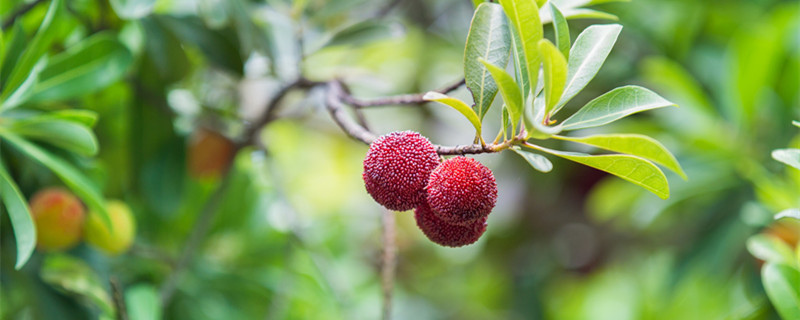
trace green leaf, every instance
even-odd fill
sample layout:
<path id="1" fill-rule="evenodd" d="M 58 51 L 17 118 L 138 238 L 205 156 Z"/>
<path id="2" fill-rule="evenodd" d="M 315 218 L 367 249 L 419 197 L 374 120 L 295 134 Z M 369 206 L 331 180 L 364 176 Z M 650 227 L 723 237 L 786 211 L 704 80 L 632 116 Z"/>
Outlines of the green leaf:
<path id="1" fill-rule="evenodd" d="M 783 265 L 768 263 L 762 268 L 762 275 L 764 287 L 768 297 L 775 307 L 779 315 L 784 319 L 800 319 L 800 272 L 796 269 Z"/>
<path id="2" fill-rule="evenodd" d="M 110 33 L 103 32 L 92 36 L 71 47 L 64 52 L 53 57 L 40 75 L 40 79 L 34 90 L 34 96 L 30 101 L 53 101 L 80 96 L 100 90 L 117 81 L 125 74 L 134 59 L 126 47 L 122 44 Z"/>
<path id="3" fill-rule="evenodd" d="M 547 139 L 559 133 L 563 130 L 563 125 L 560 124 L 553 126 L 546 125 L 547 119 L 545 115 L 545 107 L 543 94 L 539 94 L 534 100 L 534 96 L 529 96 L 526 105 L 523 118 L 525 121 L 527 131 L 529 129 L 527 138 Z"/>
<path id="4" fill-rule="evenodd" d="M 0 112 L 11 109 L 28 101 L 33 93 L 35 86 L 42 71 L 47 63 L 47 57 L 43 56 L 34 66 L 30 71 L 30 73 L 20 85 L 4 100 L 0 104 Z"/>
<path id="5" fill-rule="evenodd" d="M 74 109 L 66 109 L 62 110 L 52 111 L 37 116 L 19 121 L 17 123 L 30 121 L 61 120 L 68 121 L 79 124 L 89 128 L 93 127 L 97 120 L 98 116 L 96 112 L 88 110 Z"/>
<path id="6" fill-rule="evenodd" d="M 472 95 L 475 102 L 474 109 L 479 119 L 483 118 L 491 105 L 498 91 L 498 87 L 487 69 L 479 60 L 481 58 L 493 65 L 505 68 L 508 62 L 511 43 L 507 20 L 500 5 L 492 3 L 483 3 L 478 6 L 472 19 L 465 47 L 464 62 L 464 68 L 466 84 Z"/>
<path id="7" fill-rule="evenodd" d="M 553 167 L 552 163 L 545 157 L 541 155 L 534 153 L 522 150 L 518 147 L 515 146 L 510 149 L 523 158 L 535 169 L 541 172 L 546 173 L 550 172 Z"/>
<path id="8" fill-rule="evenodd" d="M 336 32 L 328 42 L 322 47 L 343 46 L 357 46 L 373 42 L 377 40 L 386 39 L 390 38 L 398 34 L 398 30 L 391 25 L 385 22 L 368 20 L 368 21 L 360 22 Z"/>
<path id="9" fill-rule="evenodd" d="M 539 9 L 533 1 L 527 0 L 509 0 L 505 1 L 501 1 L 503 8 L 511 23 L 513 29 L 515 61 L 522 77 L 521 81 L 523 92 L 523 99 L 530 94 L 529 90 L 536 88 L 541 61 L 541 57 L 538 48 L 538 43 L 543 37 L 543 32 L 539 15 Z"/>
<path id="10" fill-rule="evenodd" d="M 600 126 L 615 121 L 628 115 L 647 110 L 676 105 L 653 92 L 645 88 L 637 86 L 622 86 L 614 89 L 596 98 L 588 103 L 577 112 L 563 122 L 564 130 L 573 130 Z"/>
<path id="11" fill-rule="evenodd" d="M 472 0 L 474 7 L 477 8 L 480 4 L 484 2 L 484 0 Z"/>
<path id="12" fill-rule="evenodd" d="M 84 125 L 65 120 L 40 120 L 36 121 L 23 121 L 14 123 L 9 130 L 21 136 L 41 141 L 82 155 L 89 156 L 96 155 L 98 151 L 98 143 L 92 131 Z"/>
<path id="13" fill-rule="evenodd" d="M 5 50 L 2 56 L 0 56 L 0 93 L 7 84 L 8 79 L 13 68 L 21 57 L 21 55 L 27 44 L 28 40 L 24 31 L 22 28 L 22 19 L 17 19 L 12 28 L 7 39 L 4 40 L 6 45 Z"/>
<path id="14" fill-rule="evenodd" d="M 800 208 L 789 208 L 791 209 L 787 209 L 783 210 L 775 215 L 774 219 L 777 220 L 784 218 L 791 218 L 800 220 Z"/>
<path id="15" fill-rule="evenodd" d="M 559 50 L 565 58 L 569 58 L 569 54 L 571 43 L 568 24 L 566 20 L 560 10 L 551 1 L 550 8 L 553 13 L 553 18 L 554 32 L 557 46 Z"/>
<path id="16" fill-rule="evenodd" d="M 565 104 L 582 90 L 594 77 L 597 73 L 610 52 L 623 26 L 616 24 L 609 25 L 593 25 L 587 28 L 578 36 L 569 53 L 567 82 L 561 99 L 554 110 L 554 114 L 560 110 Z"/>
<path id="17" fill-rule="evenodd" d="M 161 308 L 158 293 L 152 285 L 140 284 L 131 287 L 125 291 L 125 302 L 128 309 L 129 317 L 130 320 L 153 320 L 162 318 L 161 312 Z"/>
<path id="18" fill-rule="evenodd" d="M 755 257 L 764 261 L 779 264 L 794 265 L 794 258 L 792 250 L 788 245 L 778 238 L 776 237 L 763 234 L 759 234 L 750 237 L 747 241 L 747 249 Z"/>
<path id="19" fill-rule="evenodd" d="M 65 254 L 50 254 L 45 259 L 40 274 L 43 281 L 59 289 L 85 298 L 100 308 L 105 315 L 112 316 L 116 313 L 110 296 L 101 283 L 97 274 L 91 267 L 82 260 Z"/>
<path id="20" fill-rule="evenodd" d="M 543 58 L 543 64 L 545 103 L 545 109 L 544 111 L 546 119 L 548 119 L 560 98 L 563 92 L 567 76 L 567 63 L 565 58 L 551 42 L 546 39 L 539 40 L 539 50 Z"/>
<path id="21" fill-rule="evenodd" d="M 660 143 L 656 140 L 647 136 L 635 134 L 603 134 L 584 137 L 572 137 L 556 136 L 558 139 L 585 144 L 608 150 L 637 156 L 652 161 L 665 167 L 680 175 L 686 181 L 687 176 L 674 156 Z"/>
<path id="22" fill-rule="evenodd" d="M 208 59 L 211 64 L 225 69 L 237 75 L 242 75 L 244 63 L 237 40 L 220 31 L 212 29 L 206 26 L 200 18 L 188 16 L 184 17 L 164 16 L 155 16 L 154 18 L 171 31 L 185 43 L 194 45 L 199 48 Z"/>
<path id="23" fill-rule="evenodd" d="M 156 0 L 110 0 L 110 4 L 119 17 L 125 20 L 132 20 L 142 18 L 150 14 L 155 6 Z"/>
<path id="24" fill-rule="evenodd" d="M 480 62 L 484 64 L 491 74 L 493 78 L 498 85 L 511 119 L 512 132 L 516 132 L 516 126 L 522 114 L 522 108 L 523 104 L 522 97 L 517 84 L 511 76 L 503 69 L 493 65 L 483 59 L 479 59 Z"/>
<path id="25" fill-rule="evenodd" d="M 0 163 L 0 199 L 6 208 L 13 228 L 16 241 L 17 261 L 14 269 L 20 270 L 26 264 L 35 248 L 36 242 L 36 229 L 26 201 L 16 184 L 6 170 L 1 161 Z"/>
<path id="26" fill-rule="evenodd" d="M 437 92 L 431 92 L 426 93 L 423 97 L 424 100 L 429 101 L 434 101 L 451 107 L 466 117 L 475 128 L 478 136 L 480 136 L 481 132 L 481 122 L 478 116 L 473 109 L 470 108 L 467 104 L 462 101 Z"/>
<path id="27" fill-rule="evenodd" d="M 23 139 L 15 134 L 0 128 L 0 135 L 4 140 L 35 161 L 40 163 L 54 172 L 67 186 L 84 200 L 91 209 L 99 213 L 105 223 L 110 227 L 111 223 L 103 198 L 91 181 L 66 161 L 50 153 L 36 145 Z"/>
<path id="28" fill-rule="evenodd" d="M 56 33 L 51 30 L 54 26 L 53 22 L 56 16 L 61 11 L 61 0 L 52 0 L 47 12 L 37 32 L 31 41 L 27 45 L 25 50 L 13 69 L 8 80 L 4 85 L 2 94 L 0 94 L 0 100 L 5 102 L 0 106 L 0 110 L 5 109 L 6 102 L 12 94 L 20 88 L 27 79 L 29 79 L 34 67 L 40 63 Z"/>
<path id="29" fill-rule="evenodd" d="M 776 160 L 785 164 L 793 167 L 800 170 L 800 149 L 785 148 L 787 149 L 777 149 L 772 151 L 772 157 Z"/>
<path id="30" fill-rule="evenodd" d="M 669 188 L 667 179 L 661 170 L 656 166 L 650 162 L 639 157 L 628 155 L 591 155 L 583 153 L 559 151 L 533 145 L 524 145 L 526 146 L 595 168 L 609 173 L 631 182 L 642 187 L 663 199 L 669 198 Z"/>

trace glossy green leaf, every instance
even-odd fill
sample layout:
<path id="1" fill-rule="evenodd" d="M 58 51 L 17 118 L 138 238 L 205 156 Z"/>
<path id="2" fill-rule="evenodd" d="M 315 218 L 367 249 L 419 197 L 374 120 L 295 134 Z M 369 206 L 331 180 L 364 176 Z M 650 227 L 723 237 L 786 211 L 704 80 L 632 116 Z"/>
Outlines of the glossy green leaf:
<path id="1" fill-rule="evenodd" d="M 772 155 L 773 159 L 795 168 L 800 169 L 800 149 L 787 148 L 783 149 L 777 149 L 772 151 Z"/>
<path id="2" fill-rule="evenodd" d="M 528 138 L 547 139 L 559 133 L 563 130 L 563 125 L 559 124 L 552 126 L 545 124 L 547 120 L 545 113 L 544 94 L 539 94 L 534 100 L 534 96 L 529 96 L 526 105 L 523 119 L 525 120 L 526 128 L 528 131 Z"/>
<path id="3" fill-rule="evenodd" d="M 110 0 L 110 4 L 119 17 L 123 19 L 130 20 L 142 18 L 148 15 L 152 12 L 156 2 L 156 0 Z"/>
<path id="4" fill-rule="evenodd" d="M 27 156 L 43 165 L 51 170 L 73 191 L 84 200 L 91 209 L 99 213 L 103 220 L 110 226 L 111 223 L 106 208 L 104 200 L 97 188 L 78 170 L 64 160 L 13 133 L 4 130 L 0 130 L 0 136 L 11 145 Z"/>
<path id="5" fill-rule="evenodd" d="M 545 157 L 539 154 L 530 152 L 523 150 L 518 147 L 513 147 L 510 149 L 523 158 L 535 169 L 541 172 L 546 173 L 550 172 L 553 167 L 552 163 Z"/>
<path id="6" fill-rule="evenodd" d="M 4 52 L 0 56 L 0 93 L 6 85 L 11 72 L 17 62 L 21 57 L 22 53 L 26 46 L 28 40 L 24 31 L 22 28 L 22 20 L 18 19 L 14 24 L 8 33 L 8 37 L 4 40 L 5 44 Z"/>
<path id="7" fill-rule="evenodd" d="M 386 39 L 390 38 L 398 34 L 398 30 L 391 25 L 380 21 L 370 21 L 372 20 L 358 23 L 338 31 L 332 37 L 323 47 L 342 46 L 357 46 L 373 42 L 377 40 Z"/>
<path id="8" fill-rule="evenodd" d="M 52 29 L 55 26 L 54 21 L 61 10 L 62 5 L 60 0 L 52 0 L 43 20 L 37 32 L 31 41 L 26 44 L 26 48 L 12 70 L 8 80 L 4 85 L 2 94 L 0 92 L 0 100 L 4 101 L 2 106 L 0 106 L 0 110 L 6 109 L 6 102 L 10 96 L 21 87 L 26 80 L 30 78 L 31 74 L 35 67 L 40 63 L 55 35 Z"/>
<path id="9" fill-rule="evenodd" d="M 585 144 L 608 150 L 637 156 L 652 161 L 665 167 L 680 175 L 684 180 L 688 179 L 676 158 L 669 152 L 669 150 L 656 140 L 647 136 L 635 134 L 602 134 L 583 137 L 569 137 L 557 136 L 558 139 Z"/>
<path id="10" fill-rule="evenodd" d="M 520 75 L 522 76 L 521 82 L 523 91 L 523 99 L 531 94 L 527 91 L 536 88 L 541 61 L 541 57 L 538 47 L 538 42 L 543 38 L 543 32 L 539 15 L 539 10 L 535 2 L 528 0 L 510 0 L 501 2 L 504 10 L 510 21 L 514 38 L 514 48 L 515 60 L 517 67 L 522 71 Z"/>
<path id="11" fill-rule="evenodd" d="M 53 120 L 61 120 L 73 122 L 90 128 L 94 126 L 98 118 L 98 116 L 96 112 L 88 110 L 76 109 L 66 109 L 62 110 L 50 111 L 33 117 L 18 121 L 17 123 L 31 122 Z"/>
<path id="12" fill-rule="evenodd" d="M 117 81 L 125 74 L 134 59 L 126 47 L 122 44 L 111 33 L 99 33 L 84 40 L 71 47 L 64 52 L 51 58 L 47 66 L 41 73 L 39 81 L 36 86 L 31 101 L 52 101 L 75 97 L 100 90 Z"/>
<path id="13" fill-rule="evenodd" d="M 800 319 L 800 271 L 785 265 L 780 265 L 771 263 L 767 263 L 763 267 L 761 272 L 765 291 L 780 316 L 784 319 Z"/>
<path id="14" fill-rule="evenodd" d="M 478 59 L 482 59 L 493 65 L 505 68 L 508 62 L 511 43 L 507 20 L 500 5 L 492 3 L 483 3 L 478 6 L 472 19 L 465 48 L 464 61 L 464 68 L 466 84 L 472 95 L 475 103 L 473 107 L 479 119 L 483 118 L 491 105 L 498 91 L 498 86 L 487 69 Z"/>
<path id="15" fill-rule="evenodd" d="M 434 101 L 451 107 L 465 116 L 468 121 L 474 126 L 478 135 L 482 134 L 481 133 L 481 122 L 478 116 L 473 109 L 470 108 L 467 104 L 462 101 L 458 99 L 447 96 L 438 92 L 428 92 L 424 95 L 423 99 L 427 101 Z"/>
<path id="16" fill-rule="evenodd" d="M 162 318 L 161 309 L 158 292 L 153 286 L 144 284 L 139 284 L 129 288 L 125 292 L 125 302 L 128 309 L 128 315 L 130 320 L 156 320 Z"/>
<path id="17" fill-rule="evenodd" d="M 10 130 L 19 135 L 30 139 L 37 140 L 83 155 L 88 156 L 95 155 L 98 151 L 98 143 L 92 131 L 84 125 L 65 120 L 40 120 L 38 121 L 27 121 L 14 123 Z"/>
<path id="18" fill-rule="evenodd" d="M 675 104 L 661 97 L 657 94 L 645 88 L 637 86 L 622 86 L 614 89 L 598 97 L 591 101 L 570 117 L 563 121 L 564 130 L 573 130 L 600 126 L 615 121 L 628 115 L 643 111 L 670 106 L 676 106 Z"/>
<path id="19" fill-rule="evenodd" d="M 522 114 L 522 108 L 523 104 L 522 97 L 517 84 L 511 76 L 502 68 L 492 65 L 488 62 L 482 59 L 479 59 L 487 68 L 495 81 L 499 86 L 500 91 L 510 116 L 511 120 L 512 131 L 515 131 L 516 126 Z"/>
<path id="20" fill-rule="evenodd" d="M 18 270 L 27 263 L 36 245 L 36 228 L 29 211 L 27 202 L 14 181 L 4 167 L 2 162 L 0 162 L 0 199 L 5 207 L 11 222 L 13 228 L 16 241 L 17 260 L 14 268 Z"/>
<path id="21" fill-rule="evenodd" d="M 553 20 L 554 32 L 557 46 L 559 50 L 565 58 L 569 58 L 569 54 L 571 42 L 569 31 L 568 23 L 561 12 L 556 6 L 556 5 L 550 2 L 550 8 L 553 13 Z"/>
<path id="22" fill-rule="evenodd" d="M 747 249 L 755 257 L 764 261 L 779 264 L 794 265 L 794 257 L 792 249 L 780 239 L 776 237 L 764 234 L 760 234 L 750 237 L 747 241 Z"/>
<path id="23" fill-rule="evenodd" d="M 109 293 L 104 288 L 96 272 L 87 264 L 83 260 L 64 254 L 50 254 L 45 259 L 40 274 L 43 281 L 59 289 L 85 298 L 100 309 L 107 316 L 113 316 L 116 312 Z"/>
<path id="24" fill-rule="evenodd" d="M 537 146 L 530 146 L 533 148 L 545 152 L 579 163 L 610 173 L 642 187 L 663 199 L 669 198 L 669 189 L 668 182 L 663 172 L 656 166 L 650 162 L 639 157 L 628 155 L 591 155 L 583 153 L 559 151 Z"/>
<path id="25" fill-rule="evenodd" d="M 582 90 L 592 80 L 599 70 L 610 52 L 623 26 L 616 24 L 610 25 L 593 25 L 587 28 L 578 36 L 569 53 L 567 82 L 562 96 L 553 113 L 558 112 L 565 104 Z"/>
<path id="26" fill-rule="evenodd" d="M 33 67 L 28 75 L 22 83 L 4 100 L 0 104 L 0 112 L 13 108 L 28 101 L 32 95 L 36 84 L 39 80 L 40 75 L 47 64 L 47 57 L 42 57 Z"/>
<path id="27" fill-rule="evenodd" d="M 544 89 L 545 99 L 545 108 L 544 112 L 547 119 L 560 99 L 563 92 L 567 77 L 567 61 L 558 49 L 547 39 L 543 39 L 539 41 L 539 50 L 543 58 Z"/>

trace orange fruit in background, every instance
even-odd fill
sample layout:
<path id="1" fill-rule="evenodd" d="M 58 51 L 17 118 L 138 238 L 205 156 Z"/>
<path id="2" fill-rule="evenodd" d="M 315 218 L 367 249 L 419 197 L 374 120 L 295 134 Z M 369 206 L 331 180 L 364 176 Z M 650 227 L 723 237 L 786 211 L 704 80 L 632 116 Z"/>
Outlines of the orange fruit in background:
<path id="1" fill-rule="evenodd" d="M 37 246 L 40 250 L 49 251 L 59 251 L 71 248 L 81 240 L 85 217 L 85 209 L 80 200 L 71 193 L 61 188 L 46 188 L 34 194 L 30 201 L 30 210 L 37 232 Z"/>
<path id="2" fill-rule="evenodd" d="M 136 223 L 130 208 L 126 203 L 116 200 L 109 200 L 106 206 L 111 222 L 111 227 L 110 229 L 100 215 L 94 212 L 90 212 L 86 225 L 85 235 L 87 243 L 110 255 L 117 255 L 128 250 L 134 241 L 136 230 Z"/>
<path id="3" fill-rule="evenodd" d="M 234 142 L 218 132 L 204 128 L 197 128 L 190 138 L 188 148 L 188 167 L 190 175 L 196 178 L 215 178 L 220 176 L 229 166 L 234 156 L 235 148 Z"/>
<path id="4" fill-rule="evenodd" d="M 776 221 L 764 230 L 763 233 L 776 237 L 789 245 L 790 247 L 795 248 L 800 242 L 800 220 L 785 218 Z"/>

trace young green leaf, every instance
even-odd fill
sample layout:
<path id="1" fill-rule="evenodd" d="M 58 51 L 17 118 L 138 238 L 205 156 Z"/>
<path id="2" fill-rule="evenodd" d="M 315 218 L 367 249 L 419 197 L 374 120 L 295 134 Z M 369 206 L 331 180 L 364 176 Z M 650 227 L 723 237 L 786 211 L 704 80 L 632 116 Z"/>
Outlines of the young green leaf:
<path id="1" fill-rule="evenodd" d="M 785 243 L 781 240 L 775 237 L 762 234 L 761 234 L 750 237 L 747 241 L 747 248 L 750 253 L 757 258 L 767 262 L 792 266 L 794 263 L 794 258 L 792 249 Z"/>
<path id="2" fill-rule="evenodd" d="M 616 24 L 609 25 L 594 25 L 587 28 L 578 36 L 569 53 L 567 82 L 562 97 L 554 110 L 554 114 L 560 110 L 565 104 L 582 90 L 593 78 L 597 73 L 610 52 L 623 26 Z"/>
<path id="3" fill-rule="evenodd" d="M 26 201 L 19 189 L 0 161 L 0 198 L 6 209 L 12 225 L 16 242 L 17 261 L 15 267 L 18 270 L 24 266 L 29 259 L 36 245 L 36 229 Z"/>
<path id="4" fill-rule="evenodd" d="M 527 97 L 530 93 L 527 91 L 535 88 L 541 62 L 541 57 L 538 51 L 538 42 L 543 38 L 543 32 L 540 21 L 538 8 L 534 2 L 529 0 L 507 0 L 501 2 L 503 9 L 511 22 L 512 32 L 514 35 L 514 48 L 515 60 L 518 69 L 526 71 L 521 73 L 522 77 L 521 81 L 523 92 L 523 98 Z"/>
<path id="5" fill-rule="evenodd" d="M 589 145 L 608 150 L 637 156 L 652 161 L 665 167 L 673 171 L 686 180 L 687 176 L 674 156 L 660 143 L 656 140 L 647 136 L 635 134 L 602 134 L 585 137 L 575 137 L 555 136 L 555 138 Z"/>
<path id="6" fill-rule="evenodd" d="M 637 86 L 622 86 L 614 89 L 596 98 L 588 103 L 578 111 L 563 122 L 564 130 L 573 130 L 600 126 L 615 121 L 628 115 L 647 110 L 676 105 L 653 92 L 645 88 Z"/>
<path id="7" fill-rule="evenodd" d="M 543 64 L 545 103 L 545 108 L 544 112 L 547 119 L 552 113 L 551 112 L 555 107 L 563 92 L 567 76 L 567 64 L 566 60 L 557 48 L 547 39 L 543 39 L 539 41 L 539 50 L 543 58 Z"/>
<path id="8" fill-rule="evenodd" d="M 479 119 L 483 118 L 491 105 L 498 91 L 497 85 L 486 68 L 478 59 L 481 58 L 493 65 L 504 67 L 508 64 L 511 41 L 508 27 L 508 23 L 501 6 L 493 3 L 483 3 L 478 6 L 472 19 L 465 48 L 464 61 L 464 68 L 466 84 L 472 95 L 475 102 L 474 109 Z"/>
<path id="9" fill-rule="evenodd" d="M 465 116 L 470 123 L 474 126 L 478 135 L 482 134 L 481 133 L 481 122 L 478 116 L 473 109 L 470 108 L 467 104 L 460 100 L 440 93 L 431 91 L 426 93 L 423 97 L 424 100 L 429 101 L 434 101 L 451 107 Z"/>
<path id="10" fill-rule="evenodd" d="M 33 67 L 28 75 L 22 83 L 4 100 L 0 104 L 0 112 L 13 108 L 28 101 L 33 93 L 34 88 L 42 71 L 47 63 L 47 57 L 43 56 Z"/>
<path id="11" fill-rule="evenodd" d="M 779 149 L 773 150 L 771 154 L 774 159 L 787 165 L 791 166 L 795 168 L 800 169 L 800 149 L 787 148 L 783 149 Z"/>
<path id="12" fill-rule="evenodd" d="M 111 223 L 106 208 L 104 200 L 94 185 L 78 170 L 64 160 L 52 154 L 32 143 L 11 132 L 0 129 L 0 135 L 4 140 L 24 154 L 53 171 L 69 188 L 82 198 L 92 210 L 99 213 L 105 223 L 110 227 Z"/>
<path id="13" fill-rule="evenodd" d="M 89 156 L 95 155 L 98 151 L 98 143 L 92 131 L 88 128 L 80 124 L 74 122 L 63 120 L 42 120 L 36 121 L 17 122 L 13 124 L 9 130 L 21 136 L 41 141 L 82 155 Z"/>
<path id="14" fill-rule="evenodd" d="M 650 162 L 639 157 L 628 155 L 592 155 L 583 153 L 559 151 L 533 145 L 525 145 L 525 146 L 545 152 L 576 162 L 610 173 L 642 187 L 663 199 L 669 198 L 669 188 L 667 179 L 661 170 L 656 166 Z"/>
<path id="15" fill-rule="evenodd" d="M 483 59 L 479 59 L 489 71 L 495 81 L 498 85 L 505 104 L 506 104 L 511 120 L 512 132 L 516 131 L 516 125 L 520 118 L 522 113 L 522 108 L 523 104 L 522 97 L 517 84 L 511 76 L 503 69 L 493 65 Z"/>
<path id="16" fill-rule="evenodd" d="M 550 2 L 550 8 L 553 14 L 553 21 L 555 37 L 557 46 L 559 50 L 565 58 L 569 58 L 569 54 L 571 43 L 568 24 L 561 11 L 557 8 L 553 2 Z"/>
<path id="17" fill-rule="evenodd" d="M 43 20 L 37 32 L 31 41 L 27 45 L 25 50 L 11 72 L 8 81 L 4 83 L 3 91 L 0 95 L 0 100 L 4 101 L 3 106 L 0 106 L 0 110 L 5 110 L 6 102 L 13 93 L 18 90 L 29 77 L 35 66 L 41 63 L 41 58 L 46 52 L 56 33 L 51 30 L 54 26 L 54 22 L 55 18 L 61 10 L 61 0 L 52 0 Z"/>
<path id="18" fill-rule="evenodd" d="M 553 167 L 552 163 L 545 157 L 541 155 L 534 153 L 522 150 L 520 148 L 515 146 L 510 149 L 519 155 L 524 159 L 535 169 L 541 172 L 546 173 L 550 172 Z"/>
<path id="19" fill-rule="evenodd" d="M 785 265 L 780 265 L 772 263 L 766 263 L 761 271 L 765 291 L 781 317 L 784 319 L 800 319 L 800 288 L 800 271 Z"/>
<path id="20" fill-rule="evenodd" d="M 111 33 L 99 33 L 88 38 L 71 47 L 66 51 L 53 57 L 41 73 L 39 81 L 34 89 L 34 95 L 30 101 L 54 101 L 79 96 L 99 90 L 119 80 L 127 71 L 133 60 L 132 56 L 126 47 L 119 42 Z"/>

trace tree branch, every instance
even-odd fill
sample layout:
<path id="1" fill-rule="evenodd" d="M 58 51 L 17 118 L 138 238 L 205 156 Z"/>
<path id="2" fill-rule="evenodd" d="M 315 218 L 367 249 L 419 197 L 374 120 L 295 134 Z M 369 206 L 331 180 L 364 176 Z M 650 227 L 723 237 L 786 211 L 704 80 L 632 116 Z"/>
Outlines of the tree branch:
<path id="1" fill-rule="evenodd" d="M 349 94 L 349 92 L 345 90 L 347 94 L 342 98 L 344 102 L 356 108 L 362 108 L 394 105 L 421 104 L 427 102 L 423 99 L 424 93 L 402 95 L 364 100 L 358 99 Z M 465 80 L 463 79 L 459 81 L 435 91 L 441 93 L 445 94 L 453 91 L 465 84 Z"/>
<path id="2" fill-rule="evenodd" d="M 45 1 L 43 0 L 38 0 L 24 5 L 12 14 L 3 22 L 2 27 L 3 30 L 8 29 L 15 21 L 15 20 L 29 11 L 39 4 Z"/>

